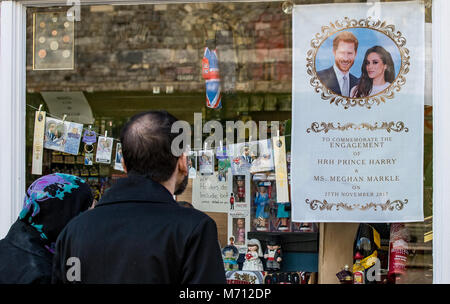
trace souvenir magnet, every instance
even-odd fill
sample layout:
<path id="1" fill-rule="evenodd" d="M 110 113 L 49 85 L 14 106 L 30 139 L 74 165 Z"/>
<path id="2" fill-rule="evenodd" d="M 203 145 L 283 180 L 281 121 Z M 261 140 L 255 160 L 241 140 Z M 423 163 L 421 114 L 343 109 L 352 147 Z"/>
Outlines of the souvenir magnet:
<path id="1" fill-rule="evenodd" d="M 188 174 L 188 178 L 192 178 L 192 179 L 196 178 L 197 172 L 197 152 L 195 151 L 189 151 L 188 154 L 188 170 L 189 168 Z"/>
<path id="2" fill-rule="evenodd" d="M 124 169 L 122 163 L 123 154 L 122 153 L 122 148 L 121 143 L 117 143 L 116 146 L 116 151 L 114 165 L 114 169 L 120 171 L 124 171 Z"/>
<path id="3" fill-rule="evenodd" d="M 91 166 L 93 165 L 94 157 L 93 150 L 94 152 L 94 147 L 93 145 L 89 145 L 85 144 L 84 149 L 85 153 L 84 154 L 84 165 Z"/>
<path id="4" fill-rule="evenodd" d="M 214 174 L 214 154 L 212 150 L 202 150 L 200 151 L 199 152 L 199 168 L 200 174 L 205 175 L 210 175 Z"/>
<path id="5" fill-rule="evenodd" d="M 98 141 L 96 155 L 96 162 L 100 163 L 109 164 L 111 163 L 111 158 L 113 142 L 113 138 L 108 137 L 104 136 L 99 136 Z"/>

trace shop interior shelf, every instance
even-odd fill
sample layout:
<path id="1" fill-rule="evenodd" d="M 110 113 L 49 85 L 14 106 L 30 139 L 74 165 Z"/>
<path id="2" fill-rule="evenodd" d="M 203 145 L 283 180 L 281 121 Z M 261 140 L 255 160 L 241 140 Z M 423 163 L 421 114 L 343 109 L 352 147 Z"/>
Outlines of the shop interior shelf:
<path id="1" fill-rule="evenodd" d="M 264 248 L 267 242 L 268 241 L 275 236 L 280 239 L 283 251 L 290 252 L 318 253 L 319 236 L 319 232 L 248 232 L 247 237 L 250 239 L 254 238 L 259 240 Z"/>

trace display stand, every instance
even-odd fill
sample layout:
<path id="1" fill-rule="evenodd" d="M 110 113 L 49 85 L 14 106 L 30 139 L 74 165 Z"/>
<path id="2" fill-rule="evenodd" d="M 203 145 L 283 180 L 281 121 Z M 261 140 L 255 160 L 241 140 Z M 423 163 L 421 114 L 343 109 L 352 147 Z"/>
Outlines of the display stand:
<path id="1" fill-rule="evenodd" d="M 260 240 L 262 246 L 265 247 L 268 240 L 275 236 L 279 237 L 281 241 L 281 245 L 283 249 L 283 252 L 291 252 L 314 253 L 319 253 L 319 233 L 317 232 L 248 232 L 247 237 L 250 239 L 255 238 Z"/>

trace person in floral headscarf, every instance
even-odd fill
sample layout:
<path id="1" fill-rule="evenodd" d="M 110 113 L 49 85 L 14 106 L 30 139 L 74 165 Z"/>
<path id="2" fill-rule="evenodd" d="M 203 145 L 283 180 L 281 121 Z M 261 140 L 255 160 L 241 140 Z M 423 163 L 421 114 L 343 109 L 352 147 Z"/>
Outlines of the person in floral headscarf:
<path id="1" fill-rule="evenodd" d="M 55 243 L 59 234 L 70 220 L 82 212 L 89 209 L 93 202 L 92 191 L 85 181 L 75 176 L 65 174 L 55 173 L 38 178 L 27 190 L 23 208 L 17 220 L 10 229 L 6 237 L 0 241 L 0 284 L 51 283 L 52 263 Z"/>

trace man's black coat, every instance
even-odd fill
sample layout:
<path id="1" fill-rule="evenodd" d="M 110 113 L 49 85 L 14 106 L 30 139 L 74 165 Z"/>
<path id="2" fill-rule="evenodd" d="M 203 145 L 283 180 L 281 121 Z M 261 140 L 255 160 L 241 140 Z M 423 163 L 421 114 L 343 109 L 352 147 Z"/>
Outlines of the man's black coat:
<path id="1" fill-rule="evenodd" d="M 194 284 L 198 283 L 219 284 L 226 284 L 223 262 L 217 237 L 217 228 L 215 222 L 201 211 L 179 206 L 167 189 L 160 184 L 139 175 L 130 175 L 126 178 L 120 179 L 107 191 L 95 208 L 73 219 L 58 237 L 52 282 L 67 282 L 67 272 L 70 278 L 77 279 L 77 263 L 72 261 L 67 267 L 67 260 L 72 257 L 79 258 L 81 283 L 155 283 Z"/>

